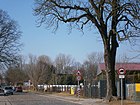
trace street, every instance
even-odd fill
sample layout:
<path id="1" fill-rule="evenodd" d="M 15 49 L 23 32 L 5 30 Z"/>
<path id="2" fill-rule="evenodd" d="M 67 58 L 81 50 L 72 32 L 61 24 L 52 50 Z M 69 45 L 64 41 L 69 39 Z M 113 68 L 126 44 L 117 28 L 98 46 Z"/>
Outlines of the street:
<path id="1" fill-rule="evenodd" d="M 46 95 L 44 98 L 44 96 L 32 93 L 14 93 L 14 95 L 4 96 L 0 96 L 0 105 L 78 105 L 80 104 L 71 103 L 66 101 L 60 100 L 55 99 L 57 98 L 50 97 Z"/>

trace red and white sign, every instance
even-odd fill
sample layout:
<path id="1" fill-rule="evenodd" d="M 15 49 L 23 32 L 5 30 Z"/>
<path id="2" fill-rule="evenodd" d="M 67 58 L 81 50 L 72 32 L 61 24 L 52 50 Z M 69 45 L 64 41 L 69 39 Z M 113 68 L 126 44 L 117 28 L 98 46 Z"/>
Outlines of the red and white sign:
<path id="1" fill-rule="evenodd" d="M 120 79 L 125 78 L 126 70 L 123 68 L 119 68 L 118 70 L 119 78 L 122 78 Z"/>
<path id="2" fill-rule="evenodd" d="M 81 77 L 81 72 L 78 70 L 76 74 L 78 77 L 80 75 Z"/>
<path id="3" fill-rule="evenodd" d="M 76 76 L 77 81 L 80 81 L 82 78 L 81 72 L 78 70 L 77 69 Z"/>
<path id="4" fill-rule="evenodd" d="M 76 77 L 79 82 L 81 79 L 81 75 L 79 75 Z"/>
<path id="5" fill-rule="evenodd" d="M 123 68 L 119 68 L 118 70 L 118 74 L 121 75 L 125 75 L 126 74 L 126 70 Z"/>

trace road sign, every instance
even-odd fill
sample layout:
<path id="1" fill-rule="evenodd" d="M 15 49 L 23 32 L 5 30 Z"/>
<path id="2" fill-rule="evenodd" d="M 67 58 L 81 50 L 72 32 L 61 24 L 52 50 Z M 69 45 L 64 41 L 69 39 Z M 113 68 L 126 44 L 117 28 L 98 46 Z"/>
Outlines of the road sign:
<path id="1" fill-rule="evenodd" d="M 77 76 L 82 74 L 81 73 L 79 70 L 78 70 L 76 74 Z"/>
<path id="2" fill-rule="evenodd" d="M 125 75 L 119 75 L 119 78 L 125 78 Z"/>
<path id="3" fill-rule="evenodd" d="M 81 79 L 81 75 L 79 75 L 76 77 L 79 82 Z"/>
<path id="4" fill-rule="evenodd" d="M 125 75 L 126 74 L 126 70 L 123 68 L 119 68 L 118 70 L 118 74 L 121 75 Z"/>

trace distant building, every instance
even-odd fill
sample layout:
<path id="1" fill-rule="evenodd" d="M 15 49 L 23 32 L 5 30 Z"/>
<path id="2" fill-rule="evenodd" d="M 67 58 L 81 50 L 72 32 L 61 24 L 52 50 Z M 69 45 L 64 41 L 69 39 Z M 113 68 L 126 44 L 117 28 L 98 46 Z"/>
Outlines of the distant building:
<path id="1" fill-rule="evenodd" d="M 126 80 L 126 82 L 129 83 L 134 83 L 135 82 L 140 83 L 140 63 L 116 63 L 115 68 L 116 72 L 115 70 L 116 74 L 116 79 L 118 79 L 118 75 L 117 70 L 120 68 L 124 68 L 126 71 L 126 76 L 125 74 Z M 105 64 L 104 63 L 100 63 L 98 66 L 97 75 L 98 75 L 98 79 L 102 80 L 106 79 L 105 72 Z"/>

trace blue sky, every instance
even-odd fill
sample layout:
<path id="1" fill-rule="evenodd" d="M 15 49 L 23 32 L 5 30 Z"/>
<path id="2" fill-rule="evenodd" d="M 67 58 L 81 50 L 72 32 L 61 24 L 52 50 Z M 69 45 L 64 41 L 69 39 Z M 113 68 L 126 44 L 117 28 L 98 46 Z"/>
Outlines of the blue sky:
<path id="1" fill-rule="evenodd" d="M 49 56 L 53 61 L 59 53 L 67 54 L 65 55 L 71 55 L 74 59 L 75 57 L 76 61 L 82 62 L 86 59 L 87 55 L 93 52 L 103 52 L 103 46 L 100 38 L 98 34 L 99 33 L 97 33 L 93 31 L 85 30 L 84 35 L 83 33 L 78 31 L 79 30 L 73 30 L 71 34 L 68 34 L 68 30 L 63 24 L 55 34 L 50 30 L 45 29 L 45 26 L 37 27 L 37 25 L 35 21 L 37 20 L 37 17 L 33 16 L 34 1 L 32 0 L 0 0 L 0 9 L 7 11 L 11 18 L 17 21 L 20 26 L 20 29 L 23 33 L 22 34 L 21 42 L 22 41 L 24 45 L 21 52 L 22 55 L 27 56 L 30 54 L 36 55 L 37 56 L 41 55 L 45 55 Z M 125 43 L 125 46 L 121 46 L 118 51 L 119 53 L 117 54 L 122 54 L 129 51 Z"/>

